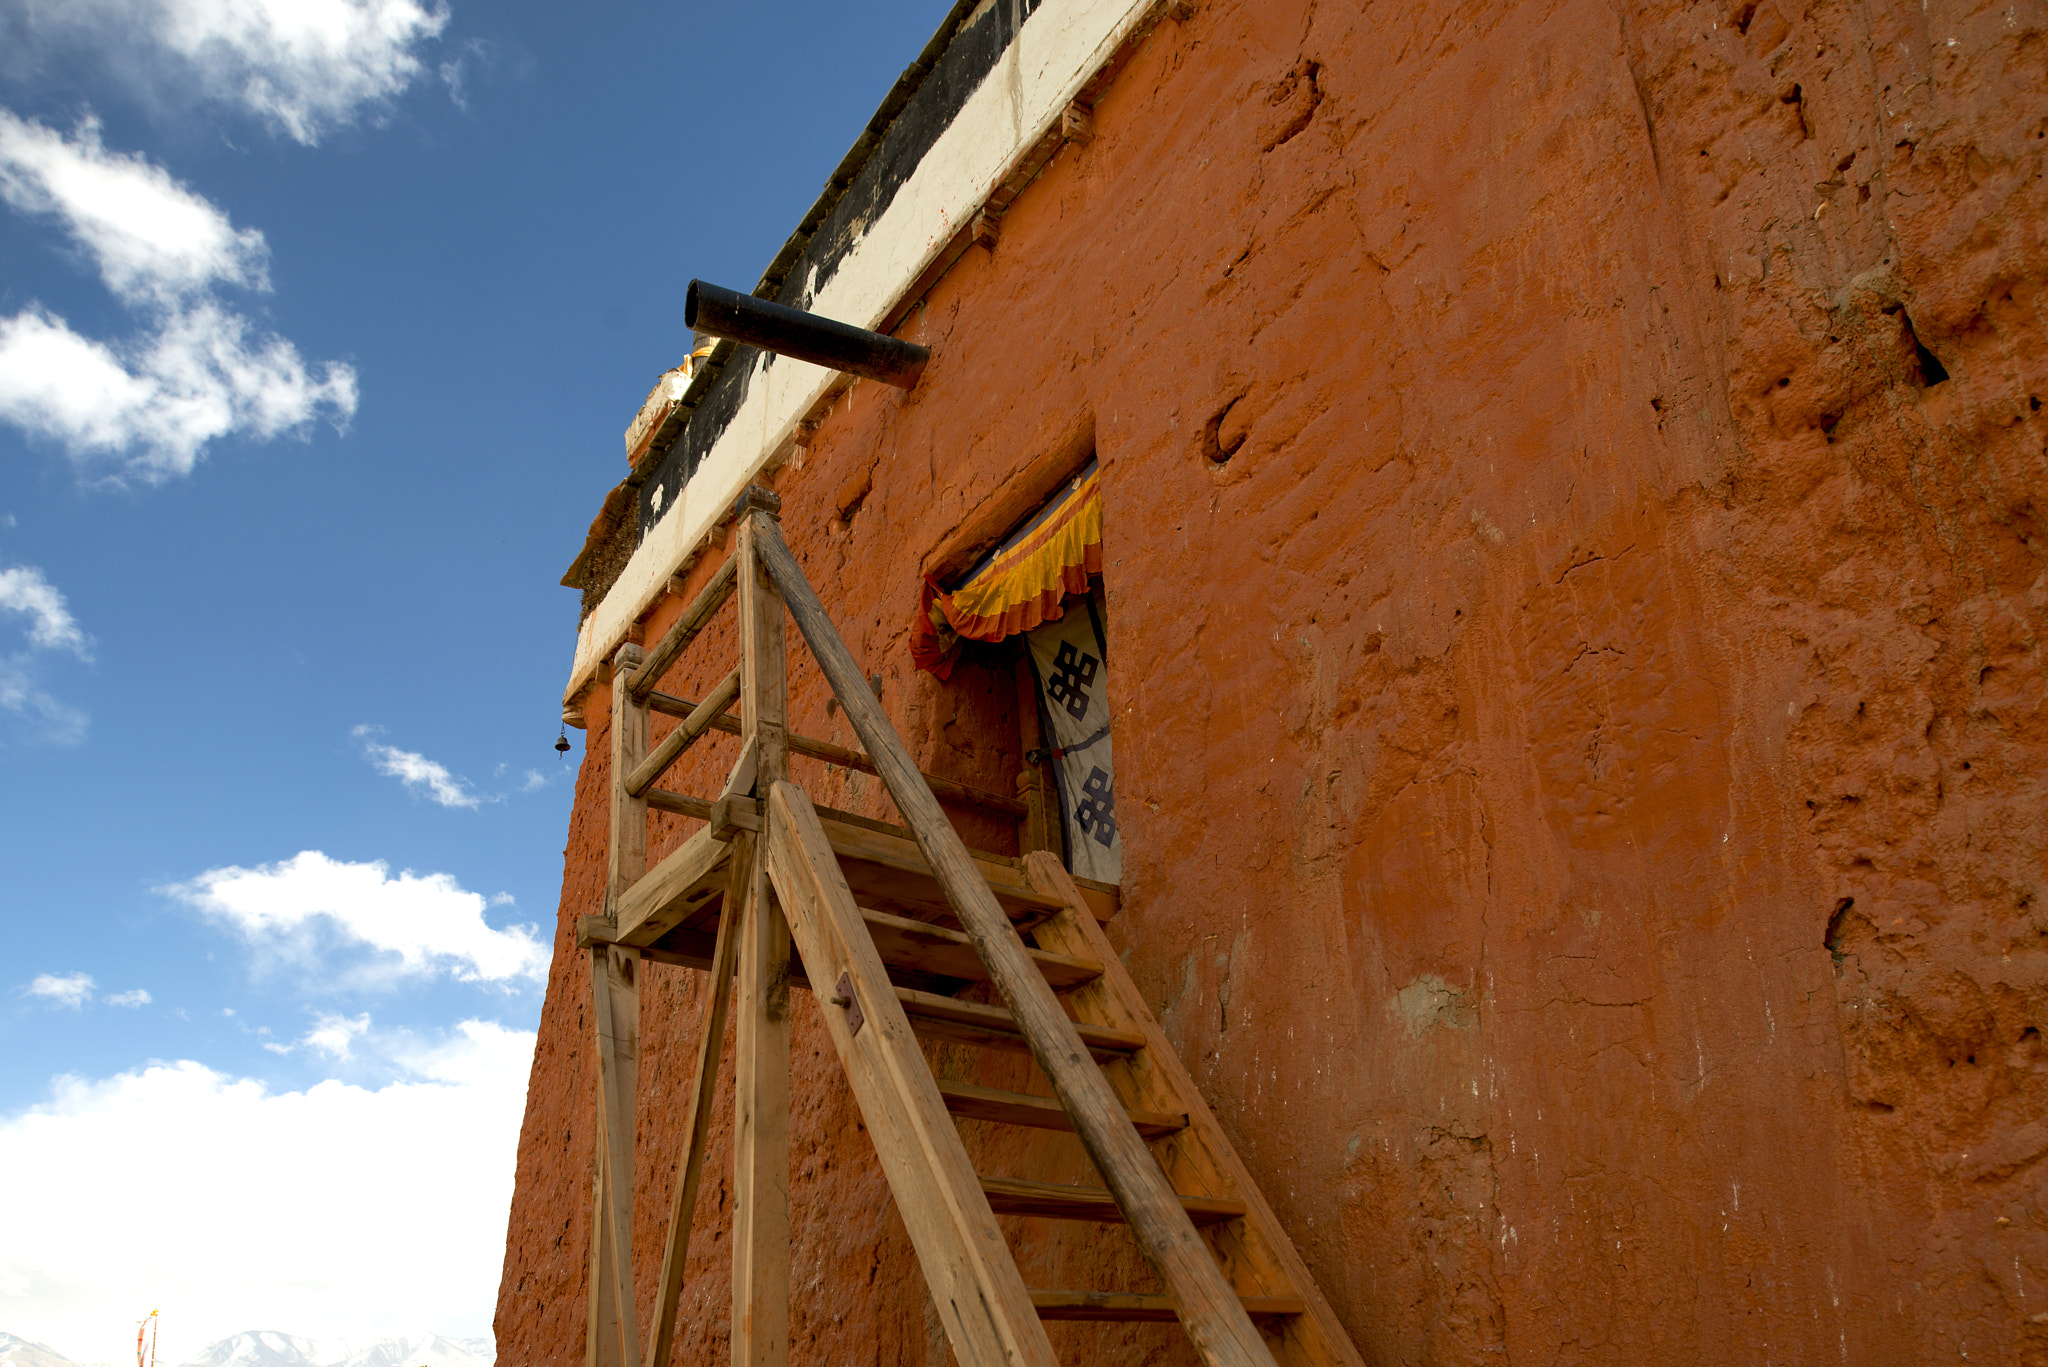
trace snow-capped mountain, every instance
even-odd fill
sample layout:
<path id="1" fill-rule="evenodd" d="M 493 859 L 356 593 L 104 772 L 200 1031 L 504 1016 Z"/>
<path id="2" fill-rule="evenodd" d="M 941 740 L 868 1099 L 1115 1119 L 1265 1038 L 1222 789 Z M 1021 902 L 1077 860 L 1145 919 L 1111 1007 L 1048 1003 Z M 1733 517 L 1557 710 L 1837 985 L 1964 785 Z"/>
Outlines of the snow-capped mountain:
<path id="1" fill-rule="evenodd" d="M 494 1367 L 494 1347 L 489 1339 L 453 1339 L 434 1334 L 374 1340 L 311 1340 L 273 1331 L 249 1331 L 216 1341 L 183 1367 Z"/>
<path id="2" fill-rule="evenodd" d="M 489 1338 L 455 1339 L 435 1334 L 372 1340 L 314 1340 L 272 1331 L 248 1331 L 215 1342 L 182 1367 L 494 1367 L 494 1345 Z M 51 1348 L 0 1331 L 0 1367 L 80 1367 Z"/>
<path id="3" fill-rule="evenodd" d="M 11 1334 L 0 1332 L 0 1367 L 76 1367 L 71 1361 L 46 1345 L 23 1339 Z"/>

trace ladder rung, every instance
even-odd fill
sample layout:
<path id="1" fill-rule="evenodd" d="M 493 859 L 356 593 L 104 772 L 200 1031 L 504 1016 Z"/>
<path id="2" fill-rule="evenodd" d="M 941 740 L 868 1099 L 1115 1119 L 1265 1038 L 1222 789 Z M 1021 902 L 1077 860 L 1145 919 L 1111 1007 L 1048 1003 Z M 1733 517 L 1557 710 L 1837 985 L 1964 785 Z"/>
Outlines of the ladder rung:
<path id="1" fill-rule="evenodd" d="M 1057 1099 L 993 1089 L 967 1083 L 940 1079 L 937 1085 L 950 1113 L 964 1118 L 1050 1130 L 1073 1131 L 1073 1122 Z M 1154 1138 L 1180 1131 L 1188 1125 L 1187 1115 L 1147 1111 L 1128 1111 L 1131 1121 L 1143 1137 Z"/>
<path id="2" fill-rule="evenodd" d="M 955 914 L 918 846 L 909 839 L 840 823 L 821 813 L 826 833 L 841 863 L 843 874 L 861 905 L 897 906 L 949 918 Z M 1065 909 L 1063 901 L 1034 889 L 1014 862 L 1003 856 L 983 855 L 970 851 L 982 876 L 1011 921 L 1033 925 Z"/>
<path id="3" fill-rule="evenodd" d="M 979 1181 L 994 1213 L 1072 1220 L 1117 1223 L 1125 1218 L 1110 1192 L 1105 1189 L 982 1176 Z M 1249 1209 L 1244 1202 L 1230 1199 L 1182 1195 L 1177 1197 L 1193 1222 L 1203 1224 L 1243 1217 Z"/>
<path id="4" fill-rule="evenodd" d="M 1030 1051 L 1011 1013 L 1005 1007 L 984 1005 L 898 986 L 896 994 L 914 1028 L 921 1034 L 989 1047 Z M 1140 1032 L 1076 1022 L 1075 1028 L 1084 1044 L 1096 1058 L 1127 1056 L 1145 1046 L 1145 1038 Z"/>
<path id="5" fill-rule="evenodd" d="M 1170 1322 L 1178 1316 L 1171 1297 L 1155 1293 L 1087 1292 L 1031 1289 L 1029 1295 L 1041 1321 L 1113 1321 Z M 1305 1301 L 1296 1297 L 1240 1297 L 1246 1313 L 1255 1316 L 1301 1315 L 1306 1311 Z"/>
<path id="6" fill-rule="evenodd" d="M 989 973 L 966 935 L 960 932 L 864 907 L 861 912 L 883 962 L 943 977 L 986 982 Z M 1049 984 L 1057 991 L 1076 987 L 1098 979 L 1104 970 L 1100 962 L 1032 949 L 1027 950 Z"/>

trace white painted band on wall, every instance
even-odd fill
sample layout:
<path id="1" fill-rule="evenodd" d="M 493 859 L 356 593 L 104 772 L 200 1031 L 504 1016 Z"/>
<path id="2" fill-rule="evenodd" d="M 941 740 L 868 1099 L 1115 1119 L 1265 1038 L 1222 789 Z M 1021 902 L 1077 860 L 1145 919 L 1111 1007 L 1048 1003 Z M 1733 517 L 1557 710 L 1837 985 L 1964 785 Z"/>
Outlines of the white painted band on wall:
<path id="1" fill-rule="evenodd" d="M 976 215 L 1009 170 L 1059 121 L 1070 102 L 1152 12 L 1156 0 L 1045 0 L 869 229 L 814 296 L 810 308 L 818 314 L 870 328 L 877 326 L 949 242 Z M 665 516 L 649 531 L 611 588 L 581 626 L 564 702 L 574 702 L 646 610 L 665 592 L 670 576 L 683 570 L 744 488 L 794 439 L 799 424 L 840 377 L 816 365 L 754 353 L 747 396 Z"/>

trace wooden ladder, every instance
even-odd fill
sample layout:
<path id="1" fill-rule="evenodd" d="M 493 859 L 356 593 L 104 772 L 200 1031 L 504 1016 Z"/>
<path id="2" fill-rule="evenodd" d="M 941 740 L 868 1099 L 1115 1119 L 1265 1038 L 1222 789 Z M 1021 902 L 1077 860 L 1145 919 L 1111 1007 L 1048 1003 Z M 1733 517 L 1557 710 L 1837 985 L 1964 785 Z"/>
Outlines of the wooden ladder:
<path id="1" fill-rule="evenodd" d="M 781 536 L 774 495 L 752 487 L 739 499 L 737 549 L 651 653 L 626 645 L 613 660 L 611 887 L 606 915 L 582 920 L 578 941 L 590 948 L 599 1080 L 599 1126 L 589 1299 L 588 1367 L 667 1367 L 727 1018 L 736 1013 L 732 1358 L 747 1367 L 784 1367 L 788 1351 L 788 988 L 806 988 L 819 1006 L 961 1367 L 1053 1367 L 1043 1320 L 1179 1321 L 1206 1364 L 1363 1367 L 1361 1359 L 1151 1014 L 1098 923 L 1114 905 L 1041 850 L 1018 860 L 968 850 L 935 796 L 1018 815 L 1024 804 L 921 774 Z M 638 963 L 644 959 L 709 971 L 653 1320 L 642 1351 L 630 1269 Z M 1165 1292 L 1027 1288 L 995 1218 L 1000 1214 L 1126 1224 Z M 978 1174 L 952 1122 L 958 1118 L 1076 1134 L 1106 1185 L 1072 1186 Z M 795 621 L 866 751 L 859 753 L 787 733 L 783 613 Z M 663 697 L 653 685 L 730 596 L 739 598 L 741 664 L 701 703 Z M 904 828 L 818 807 L 786 775 L 791 752 L 878 773 L 905 819 Z M 935 1078 L 920 1039 L 1029 1053 L 1052 1086 L 1050 1098 Z M 652 788 L 664 770 L 714 726 L 741 735 L 741 756 L 718 799 L 701 800 Z M 699 816 L 710 823 L 651 870 L 644 868 L 647 807 Z M 649 754 L 649 711 L 684 718 Z M 986 982 L 1002 1004 L 963 1001 L 955 993 Z"/>

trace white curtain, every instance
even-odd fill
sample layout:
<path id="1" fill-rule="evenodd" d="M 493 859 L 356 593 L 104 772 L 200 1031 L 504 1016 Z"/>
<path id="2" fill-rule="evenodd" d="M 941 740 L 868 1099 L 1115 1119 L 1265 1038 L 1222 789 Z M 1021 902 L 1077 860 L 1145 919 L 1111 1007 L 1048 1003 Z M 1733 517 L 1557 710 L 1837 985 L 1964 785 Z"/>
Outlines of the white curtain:
<path id="1" fill-rule="evenodd" d="M 1075 875 L 1110 883 L 1120 883 L 1122 845 L 1116 816 L 1110 730 L 1112 717 L 1105 649 L 1089 602 L 1069 600 L 1063 617 L 1024 633 L 1039 687 L 1041 715 L 1055 759 L 1069 868 Z"/>

